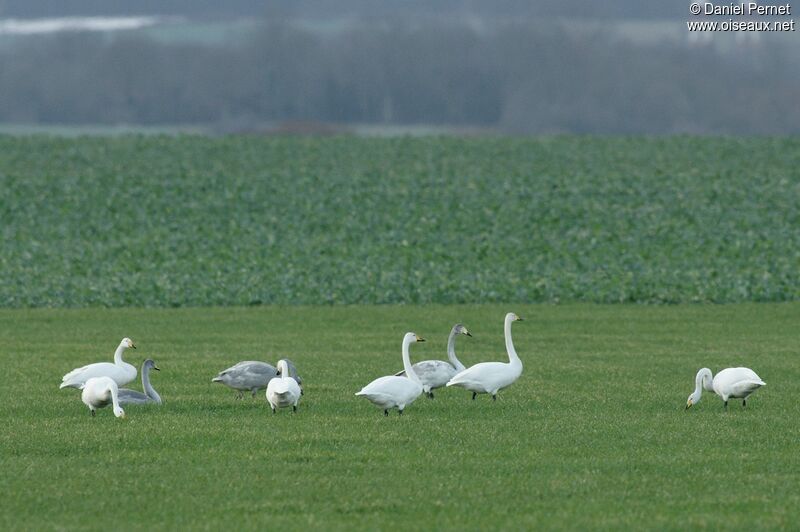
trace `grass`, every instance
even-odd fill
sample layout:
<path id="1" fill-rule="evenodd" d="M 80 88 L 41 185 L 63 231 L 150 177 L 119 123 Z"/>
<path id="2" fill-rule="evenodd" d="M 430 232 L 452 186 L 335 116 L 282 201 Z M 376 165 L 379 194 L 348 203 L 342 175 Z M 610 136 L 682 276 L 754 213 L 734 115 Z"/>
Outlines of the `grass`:
<path id="1" fill-rule="evenodd" d="M 0 310 L 0 341 L 5 379 L 2 387 L 3 429 L 0 433 L 0 526 L 4 529 L 106 528 L 156 529 L 285 528 L 363 529 L 622 528 L 683 530 L 696 527 L 744 529 L 791 528 L 800 518 L 800 461 L 796 452 L 800 364 L 796 356 L 800 304 L 770 304 L 653 306 L 547 305 L 264 307 L 259 308 Z M 503 358 L 502 316 L 512 309 L 527 319 L 514 326 L 515 343 L 525 366 L 521 379 L 492 403 L 485 395 L 472 403 L 466 390 L 446 389 L 433 400 L 420 398 L 400 417 L 384 418 L 378 409 L 352 394 L 373 378 L 400 370 L 400 337 L 411 329 L 430 341 L 412 347 L 412 359 L 443 358 L 446 334 L 453 322 L 464 321 L 475 338 L 461 338 L 456 348 L 465 364 Z M 161 408 L 127 407 L 127 420 L 116 420 L 108 408 L 92 419 L 74 390 L 57 390 L 61 375 L 79 364 L 110 358 L 117 341 L 128 334 L 140 346 L 126 357 L 137 364 L 152 356 L 163 370 L 152 378 L 166 403 Z M 275 360 L 283 355 L 295 360 L 307 385 L 298 413 L 269 414 L 264 399 L 235 401 L 233 392 L 209 382 L 215 372 L 241 359 Z M 769 385 L 755 394 L 745 410 L 735 403 L 726 414 L 719 399 L 710 395 L 688 413 L 683 408 L 698 367 L 720 368 L 739 365 L 751 366 Z"/>
<path id="2" fill-rule="evenodd" d="M 527 139 L 495 138 L 302 138 L 143 136 L 60 138 L 0 137 L 0 307 L 148 307 L 283 304 L 477 303 L 590 301 L 595 302 L 726 302 L 798 300 L 800 289 L 800 138 L 612 138 L 566 137 Z"/>

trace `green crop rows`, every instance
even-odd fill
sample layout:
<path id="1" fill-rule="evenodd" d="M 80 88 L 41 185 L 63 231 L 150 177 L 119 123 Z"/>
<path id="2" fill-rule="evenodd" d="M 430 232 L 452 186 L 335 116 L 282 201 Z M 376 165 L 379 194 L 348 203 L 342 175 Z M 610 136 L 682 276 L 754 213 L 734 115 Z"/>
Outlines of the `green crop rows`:
<path id="1" fill-rule="evenodd" d="M 399 138 L 129 137 L 113 138 L 0 137 L 0 307 L 171 306 L 273 304 L 527 302 L 574 300 L 600 302 L 782 301 L 800 299 L 800 139 L 638 138 Z"/>

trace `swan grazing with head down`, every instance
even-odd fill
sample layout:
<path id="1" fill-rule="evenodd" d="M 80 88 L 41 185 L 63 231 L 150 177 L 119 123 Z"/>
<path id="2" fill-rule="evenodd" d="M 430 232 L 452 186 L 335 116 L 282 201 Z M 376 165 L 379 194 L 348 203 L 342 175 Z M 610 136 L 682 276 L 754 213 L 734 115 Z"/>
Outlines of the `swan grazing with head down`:
<path id="1" fill-rule="evenodd" d="M 258 361 L 242 361 L 231 367 L 220 372 L 216 377 L 212 379 L 212 382 L 219 382 L 238 391 L 238 399 L 242 399 L 244 391 L 250 391 L 254 398 L 260 389 L 265 389 L 270 381 L 278 375 L 277 369 L 273 365 Z"/>
<path id="2" fill-rule="evenodd" d="M 709 368 L 701 368 L 696 375 L 696 389 L 688 398 L 686 408 L 687 410 L 701 400 L 702 390 L 712 391 L 721 397 L 725 408 L 727 409 L 729 399 L 742 399 L 742 406 L 746 407 L 746 398 L 761 387 L 766 385 L 754 371 L 748 368 L 739 367 L 723 369 L 714 376 Z"/>
<path id="3" fill-rule="evenodd" d="M 115 381 L 108 377 L 94 377 L 88 379 L 82 386 L 82 392 L 81 399 L 89 408 L 92 416 L 94 417 L 98 408 L 102 408 L 110 404 L 113 404 L 114 415 L 119 418 L 125 418 L 125 411 L 120 407 L 118 399 L 118 387 Z"/>
<path id="4" fill-rule="evenodd" d="M 266 391 L 266 398 L 273 412 L 276 413 L 276 409 L 292 406 L 293 412 L 297 412 L 297 407 L 301 394 L 300 386 L 294 378 L 290 376 L 291 374 L 287 360 L 283 359 L 278 361 L 278 370 L 281 376 L 273 379 L 269 381 Z"/>
<path id="5" fill-rule="evenodd" d="M 388 409 L 397 408 L 401 416 L 407 405 L 411 404 L 423 392 L 423 386 L 410 362 L 409 349 L 410 343 L 426 341 L 412 332 L 404 334 L 402 346 L 402 353 L 403 363 L 407 377 L 401 377 L 393 375 L 381 377 L 371 382 L 355 395 L 365 397 L 371 402 L 384 410 L 384 415 L 389 416 Z"/>
<path id="6" fill-rule="evenodd" d="M 132 340 L 128 338 L 124 338 L 118 346 L 114 355 L 114 363 L 96 363 L 75 369 L 63 376 L 60 388 L 70 387 L 79 388 L 91 378 L 98 377 L 109 377 L 115 381 L 118 386 L 124 385 L 136 379 L 137 371 L 134 366 L 123 361 L 122 356 L 126 348 L 136 348 Z"/>
<path id="7" fill-rule="evenodd" d="M 152 386 L 149 379 L 149 373 L 151 369 L 160 370 L 152 359 L 146 359 L 142 366 L 141 373 L 141 377 L 144 393 L 129 389 L 122 388 L 118 390 L 118 399 L 120 404 L 146 404 L 151 403 L 162 404 L 162 400 L 160 396 Z"/>
<path id="8" fill-rule="evenodd" d="M 466 368 L 457 358 L 455 352 L 455 339 L 458 334 L 463 334 L 471 337 L 471 334 L 463 324 L 455 324 L 451 330 L 448 338 L 447 351 L 449 362 L 450 363 L 438 360 L 428 360 L 417 363 L 412 366 L 423 386 L 423 392 L 427 394 L 431 399 L 435 397 L 432 390 L 443 387 L 459 372 Z M 396 376 L 406 376 L 405 370 L 396 374 Z"/>
<path id="9" fill-rule="evenodd" d="M 504 328 L 506 348 L 509 359 L 509 363 L 493 362 L 486 362 L 477 364 L 460 372 L 449 381 L 445 386 L 460 386 L 473 392 L 472 399 L 474 400 L 479 393 L 489 393 L 495 401 L 498 391 L 511 385 L 518 379 L 522 372 L 522 363 L 514 348 L 511 333 L 511 323 L 523 320 L 514 313 L 508 313 L 505 318 Z"/>

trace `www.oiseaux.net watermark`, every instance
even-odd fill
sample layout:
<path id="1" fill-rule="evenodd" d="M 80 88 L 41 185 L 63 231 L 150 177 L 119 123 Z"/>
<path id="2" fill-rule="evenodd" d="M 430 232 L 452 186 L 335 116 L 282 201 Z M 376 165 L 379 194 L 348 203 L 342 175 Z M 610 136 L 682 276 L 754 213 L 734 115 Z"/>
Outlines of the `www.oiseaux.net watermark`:
<path id="1" fill-rule="evenodd" d="M 687 27 L 690 32 L 701 31 L 711 32 L 716 31 L 724 32 L 739 31 L 774 32 L 795 32 L 795 21 L 792 17 L 792 7 L 789 3 L 777 5 L 762 5 L 755 2 L 727 3 L 703 2 L 692 2 L 689 6 L 689 14 L 700 17 L 706 20 L 697 19 L 687 21 Z M 727 16 L 727 19 L 719 20 L 723 16 Z M 714 17 L 714 19 L 707 19 L 707 17 Z"/>

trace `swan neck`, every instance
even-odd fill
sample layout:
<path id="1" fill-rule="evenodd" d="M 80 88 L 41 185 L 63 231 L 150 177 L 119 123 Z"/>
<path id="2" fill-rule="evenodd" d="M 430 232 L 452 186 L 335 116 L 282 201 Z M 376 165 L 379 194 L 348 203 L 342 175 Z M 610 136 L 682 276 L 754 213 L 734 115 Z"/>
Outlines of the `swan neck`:
<path id="1" fill-rule="evenodd" d="M 712 390 L 713 377 L 711 371 L 706 368 L 699 370 L 696 376 L 696 380 L 695 395 L 697 395 L 698 401 L 701 396 L 704 388 L 707 390 Z M 709 379 L 706 384 L 705 379 Z"/>
<path id="2" fill-rule="evenodd" d="M 402 350 L 403 364 L 407 377 L 416 383 L 421 384 L 421 381 L 418 376 L 414 370 L 410 361 L 409 347 L 413 338 L 407 337 L 403 339 Z"/>
<path id="3" fill-rule="evenodd" d="M 511 332 L 511 326 L 513 322 L 513 319 L 506 319 L 504 327 L 505 340 L 507 352 L 509 359 L 509 363 L 522 363 L 518 356 L 515 350 L 513 343 Z"/>
<path id="4" fill-rule="evenodd" d="M 116 365 L 120 365 L 124 363 L 122 356 L 124 351 L 127 347 L 125 345 L 121 343 L 116 350 L 114 356 L 114 362 Z"/>
<path id="5" fill-rule="evenodd" d="M 448 338 L 447 349 L 448 358 L 453 367 L 460 371 L 464 369 L 464 366 L 460 362 L 456 356 L 455 351 L 455 340 L 458 333 L 455 328 L 451 332 Z"/>
<path id="6" fill-rule="evenodd" d="M 159 403 L 162 401 L 159 395 L 152 386 L 149 379 L 150 367 L 146 365 L 142 370 L 142 381 L 143 389 L 146 395 L 150 398 Z"/>
<path id="7" fill-rule="evenodd" d="M 109 388 L 111 396 L 113 408 L 115 412 L 120 409 L 121 409 L 118 399 L 118 390 L 117 386 L 109 386 Z"/>

